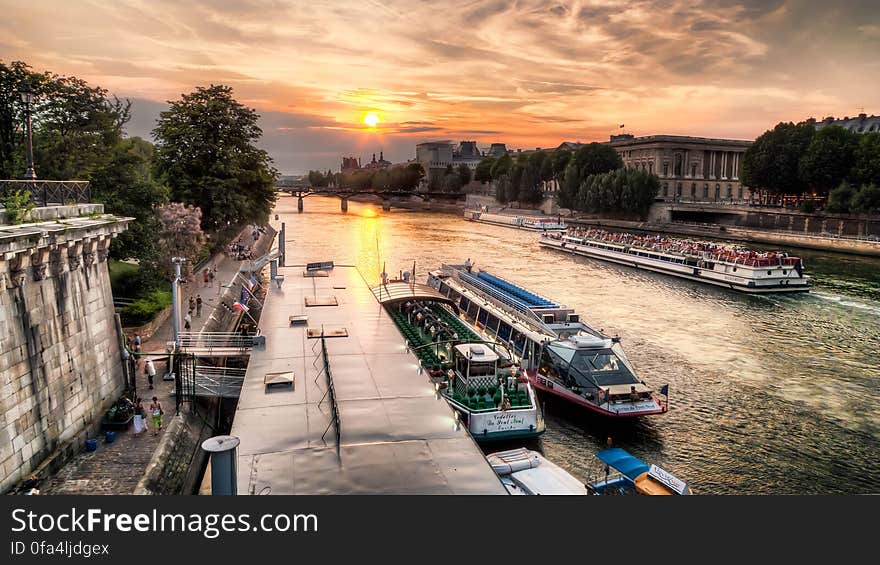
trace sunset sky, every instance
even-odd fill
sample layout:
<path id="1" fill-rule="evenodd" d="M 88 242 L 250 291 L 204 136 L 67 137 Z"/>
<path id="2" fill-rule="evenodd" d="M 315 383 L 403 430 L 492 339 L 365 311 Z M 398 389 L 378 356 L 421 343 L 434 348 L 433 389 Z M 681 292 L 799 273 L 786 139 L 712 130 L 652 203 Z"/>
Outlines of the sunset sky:
<path id="1" fill-rule="evenodd" d="M 414 144 L 429 140 L 477 140 L 481 146 L 500 140 L 515 148 L 554 147 L 564 140 L 605 140 L 623 124 L 635 136 L 662 133 L 752 139 L 777 122 L 816 117 L 880 113 L 880 2 L 876 0 L 830 1 L 818 0 L 452 1 L 362 0 L 358 2 L 275 0 L 0 0 L 0 60 L 23 60 L 36 69 L 79 76 L 133 101 L 135 114 L 127 133 L 146 137 L 164 103 L 199 85 L 226 84 L 234 88 L 237 99 L 262 113 L 263 144 L 284 174 L 339 167 L 342 155 L 369 156 L 383 148 L 387 159 L 397 162 L 414 157 Z M 382 121 L 373 129 L 363 118 L 372 111 Z"/>

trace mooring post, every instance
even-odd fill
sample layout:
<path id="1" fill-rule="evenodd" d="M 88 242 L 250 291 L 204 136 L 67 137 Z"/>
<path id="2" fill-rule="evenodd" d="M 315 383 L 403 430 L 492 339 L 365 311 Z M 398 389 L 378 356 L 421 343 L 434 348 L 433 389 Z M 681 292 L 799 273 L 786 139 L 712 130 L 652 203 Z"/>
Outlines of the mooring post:
<path id="1" fill-rule="evenodd" d="M 241 441 L 238 437 L 226 435 L 212 437 L 201 443 L 201 448 L 210 453 L 211 463 L 211 495 L 237 495 L 237 448 Z"/>

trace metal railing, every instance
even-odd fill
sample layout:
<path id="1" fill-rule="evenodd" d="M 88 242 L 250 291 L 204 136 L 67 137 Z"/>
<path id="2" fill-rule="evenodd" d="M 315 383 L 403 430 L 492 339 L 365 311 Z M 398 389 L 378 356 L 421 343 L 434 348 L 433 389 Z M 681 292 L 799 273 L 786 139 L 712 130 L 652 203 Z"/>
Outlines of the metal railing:
<path id="1" fill-rule="evenodd" d="M 191 397 L 207 397 L 238 398 L 240 393 L 246 370 L 246 368 L 206 366 L 200 366 L 197 362 L 187 367 L 182 376 L 187 383 L 186 390 Z"/>
<path id="2" fill-rule="evenodd" d="M 179 335 L 181 350 L 190 353 L 196 353 L 201 356 L 210 356 L 211 353 L 220 350 L 238 350 L 244 353 L 253 348 L 254 340 L 254 336 L 237 333 L 227 332 L 181 332 Z"/>
<path id="3" fill-rule="evenodd" d="M 332 426 L 335 430 L 336 446 L 338 455 L 341 444 L 341 424 L 332 375 L 326 343 L 322 326 L 322 331 L 320 339 L 321 349 L 321 358 L 323 362 L 323 366 L 314 379 L 315 384 L 323 372 L 327 378 L 327 390 L 322 397 L 318 404 L 319 406 L 329 396 L 332 413 L 331 421 L 325 429 L 321 437 L 322 441 Z"/>
<path id="4" fill-rule="evenodd" d="M 73 180 L 67 181 L 43 180 L 0 180 L 0 199 L 5 200 L 7 196 L 18 191 L 29 193 L 32 203 L 36 206 L 62 205 L 87 203 L 91 202 L 90 182 L 86 181 Z"/>

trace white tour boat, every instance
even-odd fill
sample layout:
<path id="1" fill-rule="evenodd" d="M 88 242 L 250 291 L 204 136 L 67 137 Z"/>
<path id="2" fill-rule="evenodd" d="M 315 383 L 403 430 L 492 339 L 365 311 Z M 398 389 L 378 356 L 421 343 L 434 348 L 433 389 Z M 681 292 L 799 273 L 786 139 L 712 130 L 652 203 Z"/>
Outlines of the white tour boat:
<path id="1" fill-rule="evenodd" d="M 759 253 L 739 247 L 727 247 L 715 244 L 676 239 L 659 236 L 644 236 L 593 229 L 565 233 L 541 234 L 540 245 L 565 252 L 675 276 L 691 280 L 750 293 L 808 292 L 809 288 L 809 277 L 804 274 L 803 262 L 800 258 L 781 253 Z"/>
<path id="2" fill-rule="evenodd" d="M 530 292 L 490 273 L 473 268 L 469 262 L 465 265 L 445 265 L 429 274 L 428 285 L 457 305 L 460 315 L 489 340 L 509 345 L 530 382 L 540 391 L 562 398 L 588 410 L 609 417 L 631 417 L 665 413 L 668 406 L 634 372 L 617 337 L 609 337 L 585 324 L 572 309 Z"/>
<path id="3" fill-rule="evenodd" d="M 467 220 L 493 224 L 520 229 L 543 232 L 562 231 L 567 229 L 566 224 L 559 219 L 539 217 L 519 216 L 491 213 L 480 210 L 465 210 L 464 217 Z"/>

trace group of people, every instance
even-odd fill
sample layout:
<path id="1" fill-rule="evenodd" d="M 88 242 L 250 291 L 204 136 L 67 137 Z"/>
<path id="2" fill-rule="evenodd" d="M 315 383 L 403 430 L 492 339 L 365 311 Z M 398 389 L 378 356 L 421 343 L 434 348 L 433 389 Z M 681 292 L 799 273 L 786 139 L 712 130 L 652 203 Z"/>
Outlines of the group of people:
<path id="1" fill-rule="evenodd" d="M 133 407 L 134 414 L 133 423 L 133 432 L 135 436 L 140 436 L 146 429 L 146 414 L 141 398 L 137 397 Z M 153 435 L 157 435 L 161 432 L 164 413 L 162 406 L 157 397 L 153 396 L 149 409 L 151 417 L 153 431 Z"/>
<path id="2" fill-rule="evenodd" d="M 254 259 L 254 246 L 263 234 L 267 233 L 265 226 L 255 226 L 251 233 L 252 243 L 246 243 L 244 236 L 240 236 L 226 246 L 225 250 L 226 255 L 240 261 Z"/>
<path id="3" fill-rule="evenodd" d="M 195 297 L 190 296 L 189 301 L 189 308 L 184 320 L 184 328 L 186 331 L 190 331 L 192 327 L 193 314 L 195 313 L 195 317 L 201 317 L 203 301 L 200 294 L 196 294 L 198 295 Z"/>
<path id="4" fill-rule="evenodd" d="M 789 258 L 788 253 L 776 252 L 756 252 L 740 246 L 728 246 L 711 242 L 699 241 L 688 239 L 674 238 L 663 235 L 643 235 L 621 232 L 610 232 L 605 230 L 593 228 L 569 228 L 567 236 L 617 243 L 630 247 L 634 247 L 661 252 L 700 257 L 708 259 L 758 265 L 781 262 Z"/>

